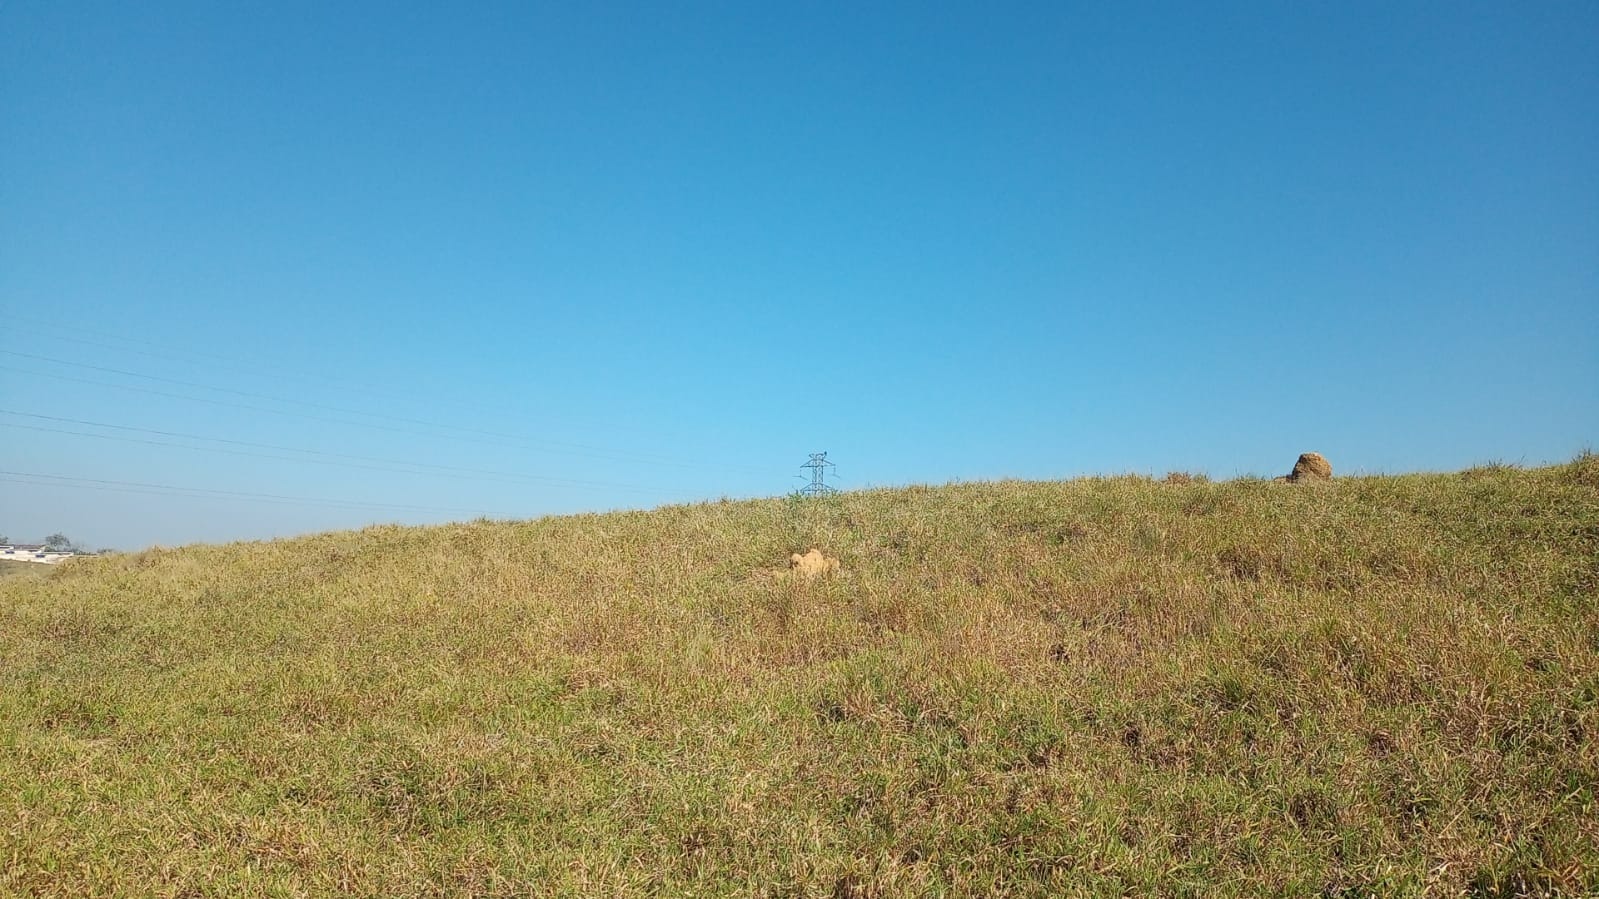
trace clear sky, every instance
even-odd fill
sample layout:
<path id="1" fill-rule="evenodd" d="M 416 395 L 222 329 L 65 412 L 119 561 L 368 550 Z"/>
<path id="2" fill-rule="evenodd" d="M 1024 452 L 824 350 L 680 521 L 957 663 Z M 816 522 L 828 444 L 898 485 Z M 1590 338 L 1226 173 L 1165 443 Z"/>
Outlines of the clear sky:
<path id="1" fill-rule="evenodd" d="M 1483 462 L 1558 463 L 1599 442 L 1599 3 L 716 4 L 20 3 L 0 5 L 0 533 L 21 541 L 60 531 L 91 545 L 124 547 L 284 535 L 370 522 L 529 516 L 791 492 L 808 453 L 827 450 L 842 487 L 1183 470 L 1223 477 L 1282 474 L 1302 450 L 1322 451 L 1340 474 L 1455 469 Z"/>

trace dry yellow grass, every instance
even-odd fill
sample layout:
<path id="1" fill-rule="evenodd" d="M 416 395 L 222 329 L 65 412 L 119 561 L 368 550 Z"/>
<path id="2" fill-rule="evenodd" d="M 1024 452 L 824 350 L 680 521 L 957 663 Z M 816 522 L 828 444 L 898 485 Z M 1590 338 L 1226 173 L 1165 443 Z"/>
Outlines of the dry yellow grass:
<path id="1" fill-rule="evenodd" d="M 15 895 L 1055 896 L 1060 895 L 1595 895 L 1599 886 L 1599 458 L 1553 468 L 1338 480 L 1319 486 L 1131 478 L 961 485 L 665 508 L 650 512 L 365 531 L 71 561 L 46 576 L 0 583 L 0 891 Z M 772 573 L 813 546 L 843 562 L 837 575 L 809 582 Z"/>
<path id="2" fill-rule="evenodd" d="M 38 577 L 48 573 L 49 566 L 31 562 L 0 559 L 0 579 L 24 577 Z"/>

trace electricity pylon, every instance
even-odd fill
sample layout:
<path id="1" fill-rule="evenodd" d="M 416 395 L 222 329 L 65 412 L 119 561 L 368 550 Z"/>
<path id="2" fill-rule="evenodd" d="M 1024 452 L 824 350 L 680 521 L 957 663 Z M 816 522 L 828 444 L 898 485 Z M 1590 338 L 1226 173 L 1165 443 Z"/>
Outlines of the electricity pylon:
<path id="1" fill-rule="evenodd" d="M 825 452 L 810 454 L 808 462 L 800 467 L 811 470 L 811 482 L 801 489 L 800 493 L 807 496 L 822 496 L 837 493 L 837 489 L 825 483 L 825 474 L 828 467 L 836 468 L 835 464 L 827 461 Z"/>

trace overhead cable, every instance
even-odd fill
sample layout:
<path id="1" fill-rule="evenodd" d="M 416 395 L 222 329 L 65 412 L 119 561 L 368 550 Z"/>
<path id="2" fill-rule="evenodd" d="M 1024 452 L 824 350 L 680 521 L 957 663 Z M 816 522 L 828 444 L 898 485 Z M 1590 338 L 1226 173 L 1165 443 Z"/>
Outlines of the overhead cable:
<path id="1" fill-rule="evenodd" d="M 474 435 L 471 439 L 481 442 L 482 437 L 492 438 L 502 445 L 550 451 L 549 447 L 564 447 L 553 451 L 575 453 L 617 461 L 678 467 L 700 467 L 699 463 L 682 462 L 652 455 L 612 449 L 567 441 L 540 438 L 534 441 L 513 434 L 328 405 L 272 395 L 217 386 L 36 354 L 0 349 L 3 355 L 191 388 L 210 391 L 346 415 L 355 415 L 412 425 L 411 430 L 366 422 L 335 419 L 238 403 L 240 408 L 285 415 L 293 415 L 355 426 L 376 428 L 430 436 L 447 436 L 453 439 L 468 439 L 447 434 L 451 431 Z M 149 393 L 196 401 L 219 403 L 215 400 L 144 389 Z M 111 382 L 87 382 L 127 389 L 140 389 Z M 432 433 L 414 430 L 417 426 L 444 433 Z M 66 377 L 36 372 L 26 372 L 51 377 Z"/>
<path id="2" fill-rule="evenodd" d="M 339 508 L 364 508 L 400 511 L 453 513 L 485 516 L 485 510 L 314 498 L 146 483 L 74 477 L 36 473 L 0 470 L 0 478 L 10 483 L 30 484 L 36 486 L 61 486 L 195 498 L 243 499 L 286 504 L 325 506 Z"/>
<path id="3" fill-rule="evenodd" d="M 41 420 L 183 439 L 203 441 L 363 462 L 405 466 L 409 468 L 485 476 L 497 479 L 530 480 L 572 485 L 667 493 L 664 489 L 633 484 L 554 477 L 450 465 L 340 453 L 170 431 L 137 427 L 89 420 L 0 409 L 1 414 Z M 186 447 L 194 449 L 212 449 L 207 447 Z"/>

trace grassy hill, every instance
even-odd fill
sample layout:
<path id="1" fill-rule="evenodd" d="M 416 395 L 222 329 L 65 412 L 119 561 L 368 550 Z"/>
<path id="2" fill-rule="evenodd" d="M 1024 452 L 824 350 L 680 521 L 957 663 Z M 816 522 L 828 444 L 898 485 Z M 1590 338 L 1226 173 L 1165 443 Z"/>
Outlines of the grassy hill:
<path id="1" fill-rule="evenodd" d="M 1141 478 L 960 485 L 664 508 L 650 512 L 353 532 L 69 561 L 45 576 L 0 582 L 0 893 L 51 895 L 501 895 L 869 897 L 884 895 L 1599 895 L 1599 456 L 1555 468 L 1345 479 L 1322 485 L 1157 482 Z M 842 560 L 839 574 L 807 583 L 786 574 L 788 555 L 814 546 Z"/>

